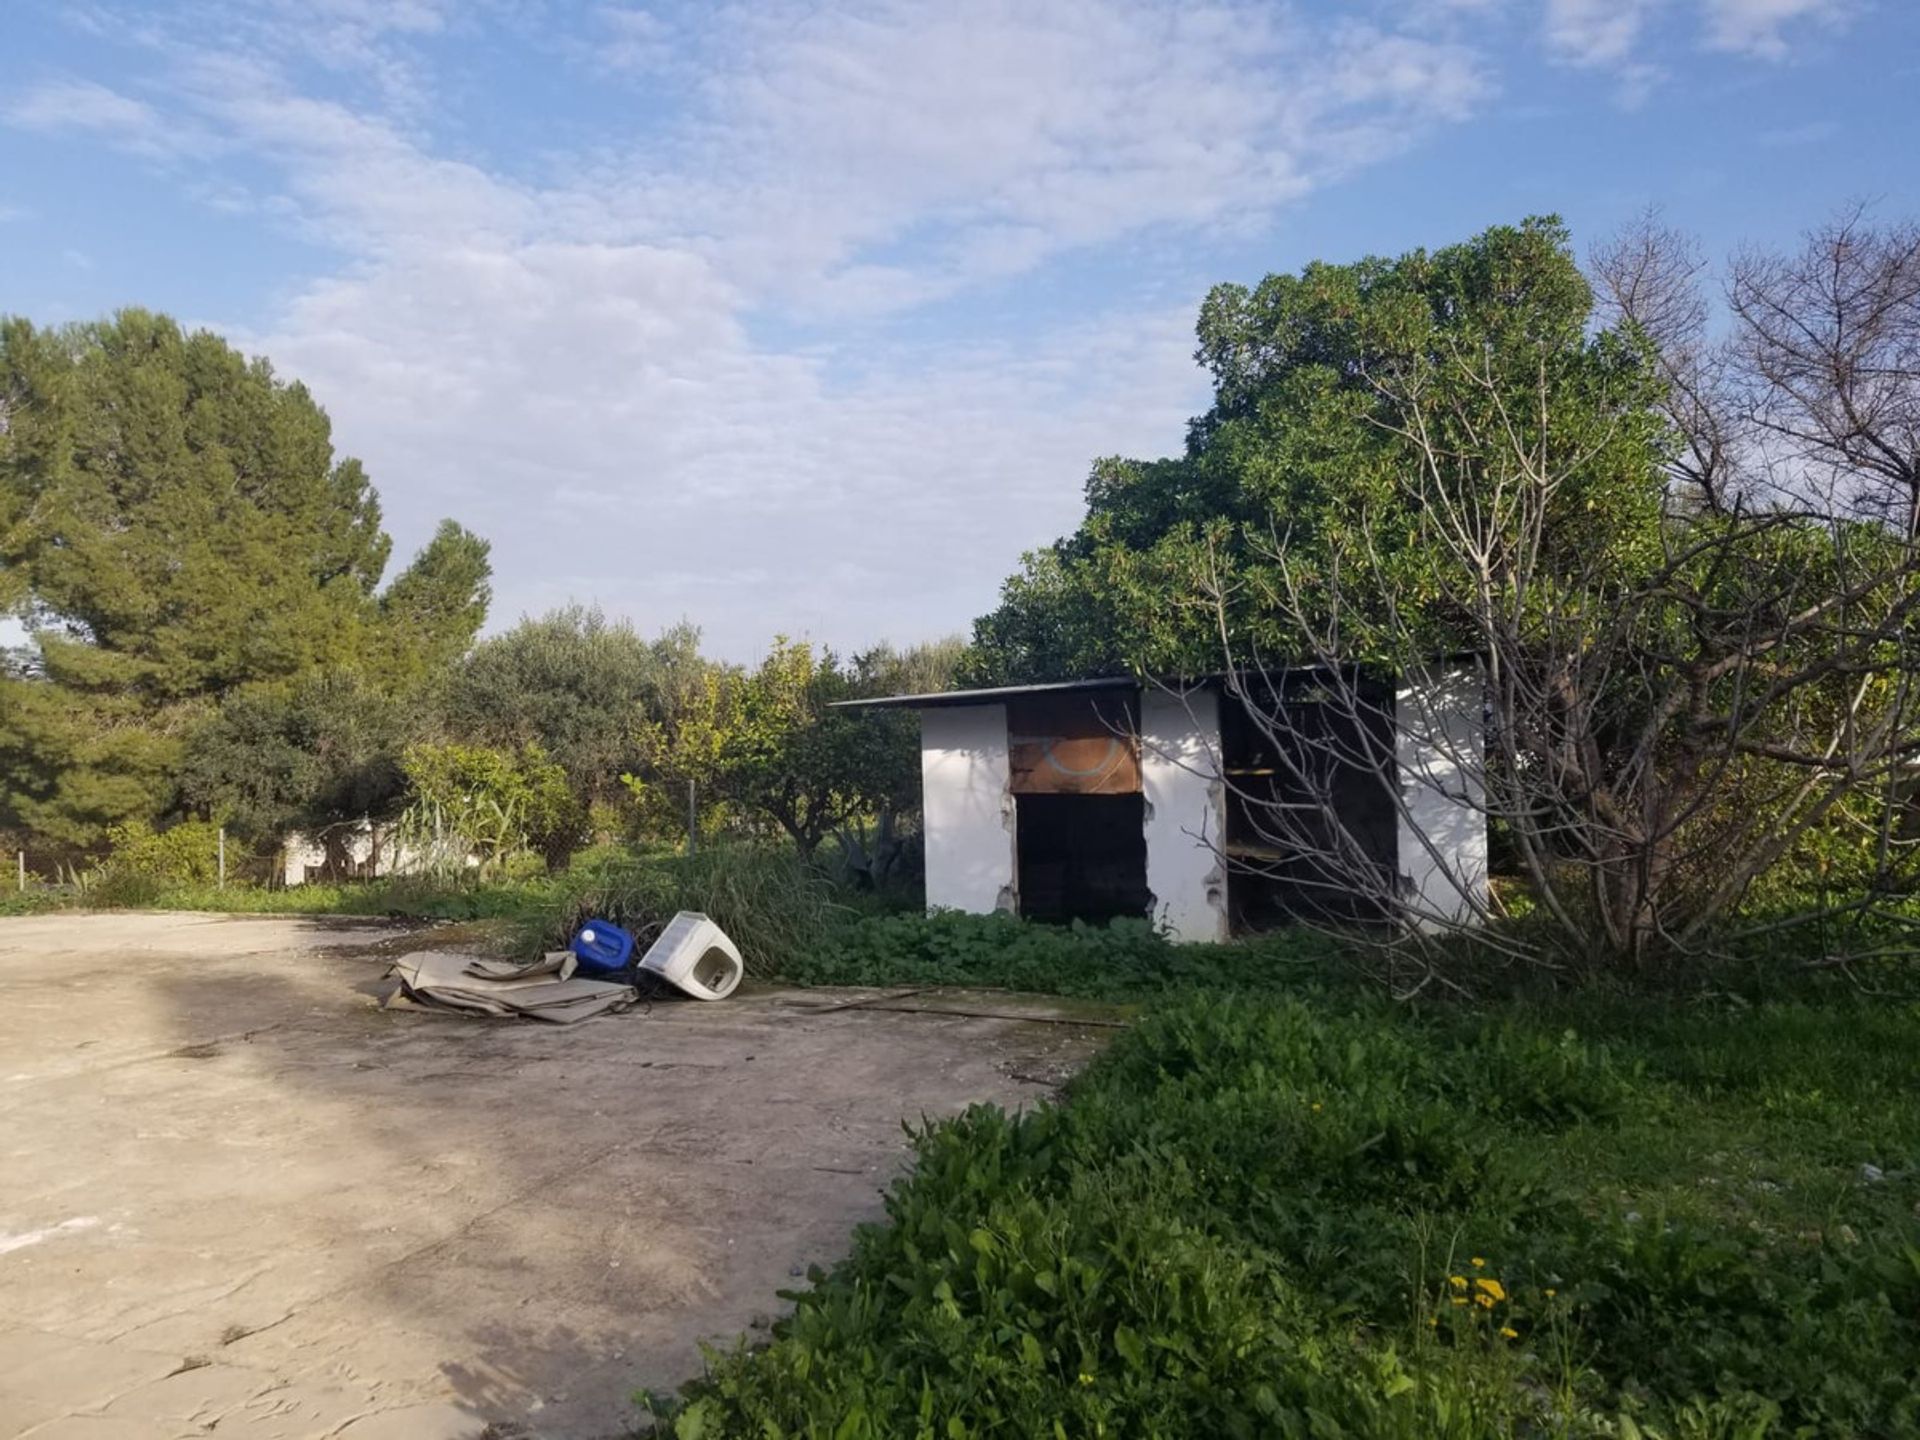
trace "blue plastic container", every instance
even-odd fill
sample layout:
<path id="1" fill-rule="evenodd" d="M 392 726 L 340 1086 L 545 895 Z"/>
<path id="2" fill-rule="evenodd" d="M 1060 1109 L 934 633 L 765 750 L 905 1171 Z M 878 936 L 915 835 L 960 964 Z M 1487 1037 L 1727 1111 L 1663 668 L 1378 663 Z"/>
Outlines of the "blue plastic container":
<path id="1" fill-rule="evenodd" d="M 612 923 L 597 918 L 588 921 L 577 934 L 570 947 L 578 960 L 580 969 L 598 973 L 610 973 L 622 970 L 627 964 L 633 952 L 634 940 L 630 933 Z"/>

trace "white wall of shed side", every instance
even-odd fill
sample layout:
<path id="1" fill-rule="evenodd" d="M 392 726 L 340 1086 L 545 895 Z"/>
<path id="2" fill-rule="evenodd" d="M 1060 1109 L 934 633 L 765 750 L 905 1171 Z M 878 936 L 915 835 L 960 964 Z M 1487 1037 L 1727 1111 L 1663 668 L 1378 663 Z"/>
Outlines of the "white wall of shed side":
<path id="1" fill-rule="evenodd" d="M 927 907 L 982 913 L 1016 909 L 1017 883 L 1014 804 L 1011 792 L 1006 708 L 1002 703 L 931 708 L 920 711 Z"/>
<path id="2" fill-rule="evenodd" d="M 1396 752 L 1404 801 L 1398 823 L 1397 848 L 1400 891 L 1411 922 L 1428 930 L 1472 922 L 1485 912 L 1487 897 L 1487 840 L 1480 760 L 1485 751 L 1483 683 L 1474 668 L 1458 666 L 1405 675 L 1396 690 Z"/>
<path id="3" fill-rule="evenodd" d="M 1219 697 L 1210 687 L 1175 695 L 1149 686 L 1141 697 L 1140 720 L 1148 887 L 1153 896 L 1152 918 L 1180 942 L 1224 941 L 1228 934 L 1226 869 L 1218 849 L 1223 840 L 1223 786 L 1220 777 Z"/>

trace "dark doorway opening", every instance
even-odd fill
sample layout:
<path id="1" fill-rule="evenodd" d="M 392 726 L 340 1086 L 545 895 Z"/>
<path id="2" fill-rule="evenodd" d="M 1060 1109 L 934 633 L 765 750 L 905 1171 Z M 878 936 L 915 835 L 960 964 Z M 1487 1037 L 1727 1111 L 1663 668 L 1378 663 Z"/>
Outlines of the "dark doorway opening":
<path id="1" fill-rule="evenodd" d="M 1222 761 L 1228 784 L 1224 847 L 1232 867 L 1229 883 L 1230 923 L 1235 932 L 1256 932 L 1302 920 L 1329 923 L 1380 922 L 1396 859 L 1398 812 L 1394 800 L 1392 693 L 1380 685 L 1362 686 L 1358 707 L 1321 698 L 1311 677 L 1252 685 L 1254 713 L 1237 696 L 1221 696 Z"/>
<path id="2" fill-rule="evenodd" d="M 1020 914 L 1035 920 L 1102 923 L 1118 916 L 1147 916 L 1152 901 L 1147 882 L 1144 797 L 1138 793 L 1113 795 L 1063 794 L 1021 794 L 1016 797 Z"/>

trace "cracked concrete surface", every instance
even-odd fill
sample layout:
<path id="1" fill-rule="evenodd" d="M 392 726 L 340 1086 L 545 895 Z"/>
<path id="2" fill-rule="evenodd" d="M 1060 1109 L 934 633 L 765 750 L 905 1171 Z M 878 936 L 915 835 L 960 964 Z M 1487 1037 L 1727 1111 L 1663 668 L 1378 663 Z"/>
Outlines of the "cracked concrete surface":
<path id="1" fill-rule="evenodd" d="M 631 1430 L 635 1388 L 670 1389 L 699 1369 L 698 1344 L 762 1326 L 806 1265 L 836 1260 L 905 1156 L 901 1121 L 950 1113 L 978 1099 L 1013 1105 L 1043 1095 L 1111 1032 L 1016 1000 L 761 990 L 718 1005 L 669 1004 L 568 1029 L 375 1007 L 389 927 L 187 915 L 57 915 L 0 922 L 0 1438 L 78 1440 L 192 1436 L 439 1440 L 493 1434 L 596 1440 Z"/>

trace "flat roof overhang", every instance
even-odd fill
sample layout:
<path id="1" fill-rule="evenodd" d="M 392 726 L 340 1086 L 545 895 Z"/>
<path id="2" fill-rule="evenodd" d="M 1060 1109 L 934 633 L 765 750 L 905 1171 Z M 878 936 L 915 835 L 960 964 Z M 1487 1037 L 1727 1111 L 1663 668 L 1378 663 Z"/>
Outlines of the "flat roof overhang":
<path id="1" fill-rule="evenodd" d="M 1258 669 L 1225 670 L 1180 677 L 1106 676 L 1078 680 L 899 695 L 833 702 L 828 708 L 870 709 L 893 708 L 928 709 L 992 703 L 1025 696 L 1149 688 L 1176 693 L 1231 681 L 1234 677 L 1275 679 L 1327 673 L 1327 667 L 1317 665 L 1275 666 Z M 1430 663 L 1451 664 L 1470 662 L 1478 658 L 1472 651 L 1437 652 Z"/>
<path id="2" fill-rule="evenodd" d="M 1022 696 L 1122 689 L 1139 689 L 1143 683 L 1133 676 L 1114 676 L 1080 680 L 891 696 L 835 702 L 829 708 L 859 708 L 864 709 L 897 708 L 926 709 L 993 703 Z"/>

